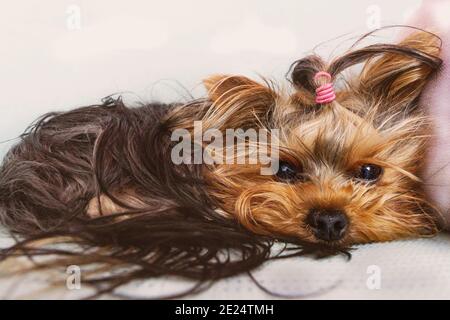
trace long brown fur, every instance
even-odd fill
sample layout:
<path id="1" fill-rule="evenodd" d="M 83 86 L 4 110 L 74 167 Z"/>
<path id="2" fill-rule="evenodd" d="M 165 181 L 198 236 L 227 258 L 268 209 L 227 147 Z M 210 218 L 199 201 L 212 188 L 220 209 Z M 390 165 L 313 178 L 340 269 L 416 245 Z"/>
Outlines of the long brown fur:
<path id="1" fill-rule="evenodd" d="M 153 104 L 129 108 L 119 99 L 109 99 L 102 104 L 44 116 L 29 129 L 7 155 L 0 170 L 0 221 L 22 239 L 14 246 L 2 251 L 3 259 L 15 256 L 58 255 L 59 259 L 46 262 L 46 266 L 88 265 L 97 264 L 110 270 L 128 270 L 109 276 L 100 276 L 94 272 L 84 281 L 97 287 L 99 294 L 112 291 L 119 286 L 133 280 L 164 275 L 174 275 L 197 279 L 201 283 L 251 270 L 271 258 L 270 250 L 275 240 L 296 244 L 295 255 L 318 249 L 343 250 L 356 243 L 391 240 L 405 237 L 433 235 L 438 228 L 432 207 L 426 200 L 418 178 L 430 129 L 417 101 L 423 87 L 440 66 L 438 38 L 426 32 L 418 32 L 396 45 L 380 44 L 352 50 L 327 64 L 317 56 L 309 56 L 294 63 L 291 75 L 294 91 L 284 90 L 268 81 L 262 84 L 241 76 L 214 76 L 204 81 L 209 97 L 185 104 Z M 204 129 L 280 129 L 280 159 L 298 168 L 300 178 L 294 182 L 280 181 L 276 175 L 260 175 L 261 164 L 173 164 L 170 156 L 174 142 L 169 139 L 175 129 L 193 130 L 194 121 L 201 121 Z M 340 209 L 348 215 L 349 225 L 342 240 L 327 242 L 316 238 L 307 220 L 308 212 L 317 209 Z M 317 71 L 328 71 L 337 85 L 337 100 L 327 105 L 314 104 L 314 90 L 323 83 L 312 80 Z M 376 183 L 365 183 L 355 178 L 355 172 L 365 162 L 383 167 L 383 174 Z M 78 244 L 78 250 L 42 245 L 42 241 L 57 244 Z M 362 63 L 360 74 L 343 77 L 343 71 Z"/>

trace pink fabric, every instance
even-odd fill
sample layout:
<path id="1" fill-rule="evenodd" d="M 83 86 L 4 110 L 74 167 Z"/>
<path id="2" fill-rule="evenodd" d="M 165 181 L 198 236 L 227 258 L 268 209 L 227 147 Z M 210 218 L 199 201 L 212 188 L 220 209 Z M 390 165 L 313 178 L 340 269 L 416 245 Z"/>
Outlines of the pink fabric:
<path id="1" fill-rule="evenodd" d="M 421 102 L 433 119 L 435 130 L 431 147 L 427 156 L 427 164 L 424 173 L 423 178 L 426 184 L 426 189 L 430 198 L 440 209 L 443 213 L 446 219 L 446 226 L 450 231 L 450 16 L 450 0 L 425 0 L 415 14 L 405 23 L 431 31 L 439 35 L 442 39 L 443 44 L 442 51 L 442 57 L 444 61 L 444 65 L 441 74 L 426 87 Z"/>
<path id="2" fill-rule="evenodd" d="M 318 104 L 323 104 L 330 103 L 335 100 L 336 97 L 332 83 L 327 83 L 322 85 L 316 89 L 316 98 L 315 102 Z M 326 77 L 330 82 L 332 78 L 330 74 L 326 72 L 322 71 L 317 73 L 314 77 L 315 80 L 320 77 Z"/>

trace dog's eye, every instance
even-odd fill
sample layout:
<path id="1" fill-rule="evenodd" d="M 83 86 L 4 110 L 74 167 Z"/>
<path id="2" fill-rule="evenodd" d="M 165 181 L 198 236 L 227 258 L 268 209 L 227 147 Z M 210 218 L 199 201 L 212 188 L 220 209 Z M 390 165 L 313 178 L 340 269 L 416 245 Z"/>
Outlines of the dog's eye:
<path id="1" fill-rule="evenodd" d="M 288 162 L 284 161 L 280 161 L 279 164 L 279 168 L 276 174 L 279 180 L 287 182 L 291 182 L 299 179 L 299 175 L 300 171 L 299 168 L 292 164 Z"/>
<path id="2" fill-rule="evenodd" d="M 363 180 L 370 181 L 374 181 L 378 179 L 382 173 L 383 171 L 381 167 L 377 165 L 371 164 L 363 164 L 359 169 L 359 170 L 356 175 L 356 178 Z"/>

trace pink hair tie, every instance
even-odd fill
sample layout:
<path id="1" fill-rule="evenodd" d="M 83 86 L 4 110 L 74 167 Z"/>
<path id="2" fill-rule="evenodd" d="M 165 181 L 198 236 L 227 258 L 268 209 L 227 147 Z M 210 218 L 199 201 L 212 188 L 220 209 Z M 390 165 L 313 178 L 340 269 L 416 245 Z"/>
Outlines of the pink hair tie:
<path id="1" fill-rule="evenodd" d="M 328 83 L 322 85 L 316 89 L 316 98 L 315 102 L 318 104 L 325 104 L 330 103 L 335 100 L 336 97 L 333 86 L 331 82 L 332 77 L 329 73 L 322 71 L 319 72 L 314 75 L 314 80 L 316 80 L 320 77 L 324 77 L 328 78 Z"/>

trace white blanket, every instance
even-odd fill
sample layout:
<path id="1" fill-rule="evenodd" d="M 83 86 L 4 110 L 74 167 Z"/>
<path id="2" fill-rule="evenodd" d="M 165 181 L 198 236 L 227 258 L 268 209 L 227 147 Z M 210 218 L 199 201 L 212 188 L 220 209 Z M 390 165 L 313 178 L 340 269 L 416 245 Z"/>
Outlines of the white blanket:
<path id="1" fill-rule="evenodd" d="M 341 256 L 317 260 L 308 257 L 292 258 L 267 263 L 253 273 L 254 277 L 265 287 L 272 292 L 292 298 L 319 299 L 450 299 L 450 235 L 443 235 L 434 238 L 399 241 L 387 243 L 380 243 L 360 246 L 352 252 L 352 258 L 349 262 Z M 22 277 L 0 277 L 0 299 L 23 298 L 48 298 L 65 299 L 80 298 L 93 292 L 81 283 L 81 290 L 71 290 L 66 287 L 67 274 L 61 271 L 33 273 Z M 202 299 L 270 299 L 274 297 L 260 290 L 246 274 L 220 281 L 204 292 L 187 298 Z M 148 298 L 172 293 L 189 288 L 193 283 L 177 279 L 162 278 L 133 283 L 119 290 L 119 293 L 142 298 Z M 58 278 L 62 279 L 56 289 L 48 290 L 48 280 L 54 280 Z M 0 245 L 5 246 L 11 243 L 11 239 L 4 237 L 0 241 Z M 0 275 L 4 275 L 6 266 L 0 263 Z"/>

